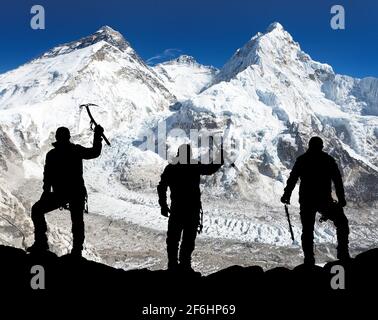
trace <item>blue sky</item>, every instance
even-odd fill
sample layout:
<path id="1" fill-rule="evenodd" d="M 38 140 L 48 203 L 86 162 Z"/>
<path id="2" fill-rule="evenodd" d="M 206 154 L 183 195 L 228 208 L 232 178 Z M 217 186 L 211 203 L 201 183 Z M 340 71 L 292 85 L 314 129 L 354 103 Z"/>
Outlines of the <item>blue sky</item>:
<path id="1" fill-rule="evenodd" d="M 221 67 L 235 51 L 259 31 L 264 31 L 271 22 L 279 21 L 301 45 L 302 49 L 308 53 L 316 60 L 331 64 L 336 72 L 359 77 L 368 76 L 378 77 L 378 1 L 368 0 L 263 0 L 259 1 L 243 0 L 122 0 L 92 1 L 76 0 L 2 0 L 0 7 L 0 33 L 1 39 L 0 62 L 0 72 L 4 72 L 30 60 L 57 44 L 74 40 L 94 32 L 103 25 L 108 25 L 121 32 L 145 61 L 159 55 L 173 57 L 181 53 L 192 55 L 201 63 Z M 30 8 L 35 4 L 42 4 L 46 12 L 46 30 L 32 30 L 30 26 Z M 330 26 L 331 13 L 330 9 L 333 4 L 340 4 L 344 6 L 346 14 L 346 30 L 333 30 Z"/>

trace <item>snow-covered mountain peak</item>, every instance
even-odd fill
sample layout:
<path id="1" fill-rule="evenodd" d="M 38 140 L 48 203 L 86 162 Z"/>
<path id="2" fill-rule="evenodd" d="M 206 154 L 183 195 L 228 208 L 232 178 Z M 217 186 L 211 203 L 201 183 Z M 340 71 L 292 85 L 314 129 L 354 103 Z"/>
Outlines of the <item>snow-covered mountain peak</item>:
<path id="1" fill-rule="evenodd" d="M 276 30 L 279 31 L 284 31 L 284 29 L 282 25 L 278 22 L 274 22 L 270 24 L 267 29 L 266 32 L 271 32 Z"/>
<path id="2" fill-rule="evenodd" d="M 299 50 L 300 50 L 299 44 L 293 41 L 291 34 L 285 30 L 283 26 L 279 22 L 275 22 L 270 24 L 264 33 L 259 33 L 255 40 L 258 42 L 258 46 L 261 48 L 265 46 L 269 46 L 274 45 L 275 47 L 280 48 L 287 46 L 292 46 Z"/>
<path id="3" fill-rule="evenodd" d="M 121 37 L 123 36 L 117 31 L 110 27 L 110 26 L 105 25 L 103 26 L 94 33 L 105 33 L 109 35 L 111 35 L 116 37 L 120 36 Z"/>
<path id="4" fill-rule="evenodd" d="M 101 41 L 104 41 L 110 45 L 117 48 L 123 52 L 130 51 L 134 52 L 129 43 L 125 39 L 122 34 L 108 26 L 104 26 L 92 34 L 84 37 L 78 40 L 56 46 L 42 55 L 41 58 L 47 58 L 54 57 L 72 52 L 75 50 L 82 49 L 93 45 Z"/>
<path id="5" fill-rule="evenodd" d="M 184 64 L 193 65 L 197 65 L 199 64 L 195 59 L 194 57 L 187 55 L 180 55 L 180 56 L 176 58 L 165 63 L 166 64 Z"/>
<path id="6" fill-rule="evenodd" d="M 94 38 L 94 43 L 95 43 L 102 40 L 105 41 L 123 51 L 124 51 L 131 46 L 130 45 L 125 39 L 122 34 L 108 26 L 103 26 L 91 36 L 95 37 Z"/>
<path id="7" fill-rule="evenodd" d="M 75 41 L 53 48 L 40 57 L 4 74 L 0 75 L 0 109 L 16 109 L 11 112 L 17 113 L 21 109 L 28 106 L 28 111 L 45 113 L 49 108 L 59 109 L 63 113 L 74 114 L 74 108 L 83 101 L 90 101 L 105 106 L 117 113 L 125 111 L 128 119 L 118 124 L 128 123 L 130 118 L 140 116 L 144 111 L 148 114 L 161 111 L 170 105 L 176 99 L 164 86 L 160 78 L 143 61 L 120 33 L 107 26 L 105 26 L 90 35 Z M 57 124 L 54 119 L 49 122 L 45 116 L 37 119 L 46 132 L 53 131 Z M 68 117 L 62 117 L 61 120 L 68 122 Z M 109 112 L 109 120 L 113 126 Z M 71 123 L 76 121 L 73 117 Z M 22 115 L 25 119 L 26 112 Z M 45 121 L 48 125 L 44 125 Z"/>
<path id="8" fill-rule="evenodd" d="M 280 23 L 274 22 L 268 27 L 264 33 L 259 32 L 254 36 L 242 47 L 236 50 L 236 52 L 224 66 L 215 78 L 214 83 L 225 81 L 229 81 L 241 72 L 250 67 L 257 69 L 264 73 L 270 70 L 273 74 L 283 73 L 300 74 L 308 76 L 313 75 L 323 81 L 334 77 L 334 73 L 332 69 L 329 65 L 320 63 L 312 60 L 310 56 L 301 50 L 300 45 L 294 41 L 290 33 L 286 31 Z"/>
<path id="9" fill-rule="evenodd" d="M 157 65 L 153 69 L 160 77 L 163 81 L 165 85 L 175 96 L 180 101 L 187 100 L 197 94 L 212 81 L 214 76 L 218 71 L 217 69 L 211 66 L 206 66 L 197 62 L 194 57 L 187 55 L 182 55 L 174 59 Z"/>

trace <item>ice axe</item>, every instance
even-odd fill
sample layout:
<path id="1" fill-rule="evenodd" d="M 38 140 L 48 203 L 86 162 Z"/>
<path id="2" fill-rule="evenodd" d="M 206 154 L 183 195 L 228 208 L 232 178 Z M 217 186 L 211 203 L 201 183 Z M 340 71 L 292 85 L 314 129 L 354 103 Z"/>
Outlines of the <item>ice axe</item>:
<path id="1" fill-rule="evenodd" d="M 79 106 L 81 110 L 84 106 L 86 110 L 90 119 L 90 127 L 92 131 L 93 129 L 93 127 L 98 125 L 94 118 L 93 117 L 89 108 L 91 106 L 97 106 L 98 108 L 98 105 L 91 103 L 86 103 L 88 104 L 83 104 Z M 108 146 L 110 146 L 111 145 L 109 141 L 106 136 L 102 132 L 102 137 Z"/>
<path id="2" fill-rule="evenodd" d="M 288 205 L 286 203 L 285 206 L 285 211 L 289 226 L 289 229 L 292 241 L 293 241 L 293 244 L 297 244 L 296 243 L 294 236 L 293 230 L 290 217 L 288 209 Z"/>

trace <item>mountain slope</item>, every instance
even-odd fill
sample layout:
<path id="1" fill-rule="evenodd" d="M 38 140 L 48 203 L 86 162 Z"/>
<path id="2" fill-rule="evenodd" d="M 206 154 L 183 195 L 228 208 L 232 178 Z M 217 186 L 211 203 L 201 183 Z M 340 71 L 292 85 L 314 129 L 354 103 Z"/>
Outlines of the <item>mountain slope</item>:
<path id="1" fill-rule="evenodd" d="M 156 65 L 153 68 L 160 76 L 163 80 L 166 86 L 177 98 L 180 101 L 186 100 L 197 94 L 206 86 L 213 81 L 213 79 L 218 70 L 210 66 L 205 66 L 198 63 L 192 56 L 182 55 L 181 56 L 173 60 Z"/>

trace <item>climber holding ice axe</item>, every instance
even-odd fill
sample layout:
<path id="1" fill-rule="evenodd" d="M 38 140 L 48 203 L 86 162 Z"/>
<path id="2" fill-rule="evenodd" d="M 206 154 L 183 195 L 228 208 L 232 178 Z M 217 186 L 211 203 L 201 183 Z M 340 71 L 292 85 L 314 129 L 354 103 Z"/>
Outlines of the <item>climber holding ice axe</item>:
<path id="1" fill-rule="evenodd" d="M 309 142 L 309 147 L 307 151 L 297 159 L 292 170 L 282 197 L 281 202 L 285 204 L 286 211 L 290 200 L 291 194 L 298 180 L 301 179 L 299 191 L 300 214 L 302 225 L 302 247 L 304 254 L 304 263 L 308 265 L 313 265 L 315 261 L 313 250 L 313 237 L 315 218 L 317 212 L 321 213 L 322 217 L 321 220 L 332 220 L 336 227 L 338 244 L 337 251 L 337 258 L 344 261 L 349 259 L 348 239 L 349 231 L 348 221 L 344 213 L 343 208 L 346 204 L 342 179 L 339 169 L 334 158 L 323 151 L 323 140 L 319 137 L 312 137 Z M 334 184 L 338 202 L 332 199 L 332 182 Z"/>
<path id="2" fill-rule="evenodd" d="M 55 137 L 57 141 L 52 144 L 54 148 L 47 153 L 45 162 L 43 184 L 43 192 L 41 198 L 32 207 L 31 217 L 34 225 L 34 244 L 26 250 L 32 254 L 39 253 L 43 253 L 49 249 L 47 234 L 47 226 L 45 218 L 45 214 L 59 208 L 65 208 L 70 210 L 72 223 L 73 244 L 71 252 L 71 256 L 80 258 L 82 253 L 85 234 L 84 233 L 84 224 L 83 213 L 87 211 L 86 205 L 87 201 L 87 193 L 84 182 L 83 175 L 83 160 L 87 160 L 96 158 L 100 156 L 102 149 L 102 138 L 106 141 L 109 146 L 110 144 L 104 134 L 104 129 L 96 123 L 88 107 L 93 104 L 82 105 L 87 109 L 94 132 L 93 142 L 93 146 L 88 148 L 70 142 L 71 135 L 69 129 L 65 127 L 59 127 L 56 131 Z"/>

